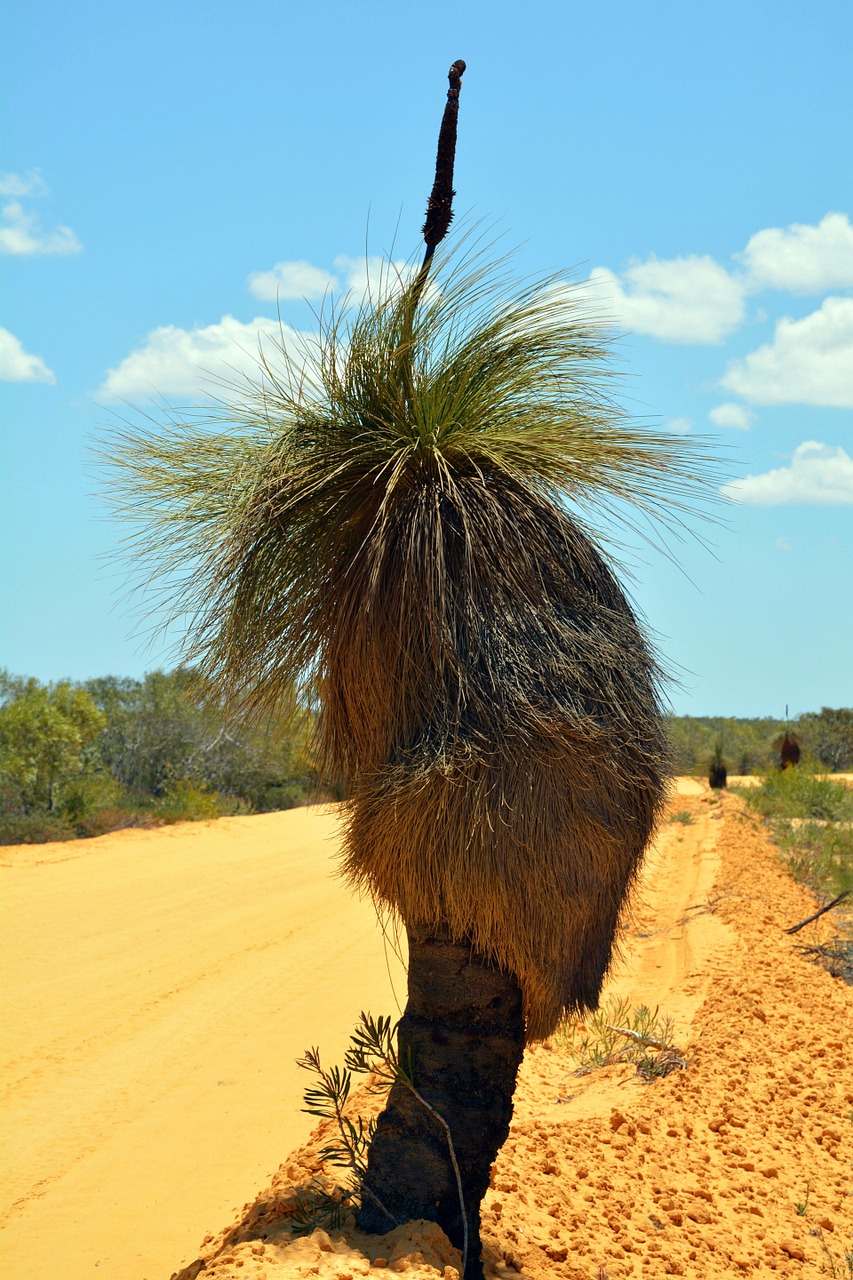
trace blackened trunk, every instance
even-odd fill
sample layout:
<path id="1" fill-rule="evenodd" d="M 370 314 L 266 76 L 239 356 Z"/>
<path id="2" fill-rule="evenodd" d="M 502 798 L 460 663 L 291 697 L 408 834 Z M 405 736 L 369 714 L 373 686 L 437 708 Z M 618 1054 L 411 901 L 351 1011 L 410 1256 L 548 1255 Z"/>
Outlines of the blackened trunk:
<path id="1" fill-rule="evenodd" d="M 795 738 L 790 734 L 786 732 L 781 744 L 780 753 L 780 767 L 782 770 L 799 764 L 801 753 L 799 745 Z"/>
<path id="2" fill-rule="evenodd" d="M 467 944 L 409 932 L 408 1002 L 398 1030 L 399 1054 L 404 1066 L 410 1059 L 415 1093 L 405 1084 L 394 1085 L 371 1144 L 358 1224 L 362 1230 L 384 1234 L 396 1223 L 421 1218 L 437 1222 L 457 1248 L 464 1251 L 467 1225 L 467 1262 L 465 1280 L 481 1278 L 480 1204 L 488 1187 L 492 1164 L 509 1131 L 515 1082 L 525 1038 L 521 988 L 515 976 L 490 965 Z M 445 1128 L 429 1108 L 442 1117 L 449 1129 L 459 1173 L 458 1182 Z M 460 1204 L 459 1180 L 465 1209 Z"/>

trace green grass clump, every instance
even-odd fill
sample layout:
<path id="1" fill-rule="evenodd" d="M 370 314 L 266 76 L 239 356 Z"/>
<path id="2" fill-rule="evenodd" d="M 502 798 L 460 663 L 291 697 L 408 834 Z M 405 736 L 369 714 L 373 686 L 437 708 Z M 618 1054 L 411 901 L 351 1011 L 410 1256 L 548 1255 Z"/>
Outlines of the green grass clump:
<path id="1" fill-rule="evenodd" d="M 829 822 L 842 822 L 853 821 L 853 791 L 843 783 L 799 767 L 767 773 L 759 786 L 742 791 L 747 805 L 763 817 L 771 819 L 809 818 Z"/>
<path id="2" fill-rule="evenodd" d="M 673 1021 L 661 1015 L 658 1006 L 653 1011 L 643 1004 L 632 1010 L 628 1000 L 612 996 L 597 1012 L 582 1019 L 565 1017 L 554 1036 L 576 1061 L 575 1073 L 581 1076 L 610 1065 L 628 1062 L 634 1064 L 638 1073 L 647 1080 L 667 1075 L 677 1069 L 684 1069 L 687 1063 L 675 1047 Z"/>
<path id="3" fill-rule="evenodd" d="M 846 889 L 853 889 L 853 829 L 845 824 L 853 822 L 853 789 L 840 782 L 800 767 L 770 773 L 764 777 L 760 786 L 740 792 L 748 806 L 764 818 L 791 874 L 816 893 L 832 897 Z"/>
<path id="4" fill-rule="evenodd" d="M 807 823 L 796 827 L 784 822 L 773 824 L 772 835 L 782 852 L 789 870 L 795 879 L 817 892 L 833 897 L 845 890 L 853 890 L 853 829 Z"/>
<path id="5" fill-rule="evenodd" d="M 687 811 L 680 811 L 669 816 L 668 822 L 673 823 L 677 823 L 685 825 L 689 825 L 694 822 L 694 818 L 692 814 Z"/>

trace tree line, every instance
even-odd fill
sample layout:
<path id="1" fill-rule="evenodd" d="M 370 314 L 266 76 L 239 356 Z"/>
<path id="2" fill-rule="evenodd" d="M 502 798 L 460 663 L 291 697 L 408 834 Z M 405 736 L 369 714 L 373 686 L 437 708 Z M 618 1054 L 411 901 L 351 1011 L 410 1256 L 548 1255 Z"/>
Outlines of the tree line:
<path id="1" fill-rule="evenodd" d="M 794 736 L 800 747 L 804 765 L 831 772 L 853 771 L 853 708 L 824 708 L 819 712 L 809 712 L 792 721 L 770 718 L 752 718 L 671 716 L 666 719 L 675 773 L 683 775 L 705 774 L 718 745 L 728 773 L 735 775 L 762 773 L 778 767 L 781 742 L 787 732 Z"/>
<path id="2" fill-rule="evenodd" d="M 189 668 L 152 672 L 140 680 L 110 676 L 79 683 L 68 681 L 49 684 L 0 672 L 0 845 L 98 835 L 118 828 L 291 808 L 315 798 L 315 772 L 310 749 L 310 713 L 303 710 L 260 728 L 228 716 L 215 695 Z"/>
<path id="3" fill-rule="evenodd" d="M 215 694 L 191 669 L 180 667 L 170 672 L 154 671 L 140 680 L 110 676 L 87 681 L 49 684 L 0 672 L 0 845 L 96 835 L 124 827 L 285 809 L 328 797 L 317 793 L 315 763 L 311 754 L 311 714 L 305 710 L 263 727 L 242 722 L 225 713 Z M 719 742 L 730 775 L 762 772 L 778 765 L 779 744 L 787 728 L 797 736 L 807 762 L 831 772 L 853 770 L 853 708 L 823 709 L 788 723 L 780 719 L 672 716 L 666 721 L 675 773 L 703 775 Z"/>

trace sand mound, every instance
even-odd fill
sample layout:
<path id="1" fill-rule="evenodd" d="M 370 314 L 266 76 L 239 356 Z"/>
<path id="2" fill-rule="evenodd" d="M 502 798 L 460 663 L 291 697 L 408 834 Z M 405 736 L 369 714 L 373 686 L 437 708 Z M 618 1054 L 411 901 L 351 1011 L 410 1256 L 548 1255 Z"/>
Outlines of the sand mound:
<path id="1" fill-rule="evenodd" d="M 488 1275 L 575 1280 L 674 1275 L 697 1277 L 847 1275 L 845 1255 L 853 1246 L 853 1077 L 849 1054 L 853 992 L 799 955 L 783 929 L 809 914 L 812 900 L 782 873 L 761 828 L 730 795 L 718 801 L 685 786 L 674 804 L 693 821 L 673 823 L 662 833 L 626 943 L 623 975 L 612 987 L 677 1016 L 677 1038 L 689 1065 L 649 1084 L 624 1064 L 579 1079 L 558 1040 L 526 1054 L 511 1133 L 496 1165 L 484 1206 L 484 1252 Z M 203 1276 L 267 1278 L 317 1276 L 338 1280 L 369 1274 L 456 1278 L 460 1259 L 437 1229 L 418 1222 L 383 1237 L 365 1237 L 352 1228 L 293 1239 L 289 1218 L 295 1188 L 326 1172 L 316 1154 L 321 1131 L 281 1169 L 268 1190 L 220 1237 L 206 1241 Z M 816 937 L 829 926 L 825 920 L 810 927 Z"/>

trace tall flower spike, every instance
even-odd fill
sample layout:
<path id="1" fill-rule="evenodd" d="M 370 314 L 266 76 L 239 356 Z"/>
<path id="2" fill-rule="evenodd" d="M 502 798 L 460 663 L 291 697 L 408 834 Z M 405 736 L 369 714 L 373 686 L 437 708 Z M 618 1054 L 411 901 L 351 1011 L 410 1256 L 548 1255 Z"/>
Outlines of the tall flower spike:
<path id="1" fill-rule="evenodd" d="M 448 73 L 449 87 L 439 136 L 434 184 L 429 198 L 423 232 L 426 249 L 424 267 L 428 264 L 437 246 L 444 238 L 452 220 L 453 178 L 459 104 L 462 77 L 466 70 L 466 63 L 460 59 L 453 63 Z"/>

